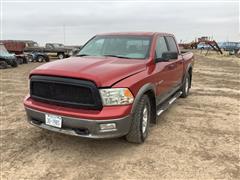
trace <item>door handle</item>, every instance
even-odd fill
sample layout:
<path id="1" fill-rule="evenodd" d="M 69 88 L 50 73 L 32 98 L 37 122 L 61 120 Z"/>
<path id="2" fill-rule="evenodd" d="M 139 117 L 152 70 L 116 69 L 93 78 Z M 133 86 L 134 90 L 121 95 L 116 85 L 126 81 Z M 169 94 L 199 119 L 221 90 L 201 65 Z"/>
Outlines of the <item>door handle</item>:
<path id="1" fill-rule="evenodd" d="M 170 64 L 169 67 L 169 69 L 173 69 L 177 67 L 176 64 Z"/>

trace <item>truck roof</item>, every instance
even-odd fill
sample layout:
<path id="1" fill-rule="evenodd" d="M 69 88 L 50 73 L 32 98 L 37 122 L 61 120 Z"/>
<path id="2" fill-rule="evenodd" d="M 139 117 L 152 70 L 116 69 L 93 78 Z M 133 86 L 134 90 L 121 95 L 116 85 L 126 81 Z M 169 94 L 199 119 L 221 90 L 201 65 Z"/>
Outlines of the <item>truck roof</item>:
<path id="1" fill-rule="evenodd" d="M 109 32 L 111 33 L 107 33 L 97 34 L 98 35 L 139 35 L 148 36 L 152 36 L 156 34 L 165 35 L 171 35 L 172 37 L 172 34 L 160 32 Z"/>
<path id="2" fill-rule="evenodd" d="M 26 42 L 24 43 L 29 42 L 34 42 L 36 41 L 28 40 L 1 40 L 0 42 Z"/>

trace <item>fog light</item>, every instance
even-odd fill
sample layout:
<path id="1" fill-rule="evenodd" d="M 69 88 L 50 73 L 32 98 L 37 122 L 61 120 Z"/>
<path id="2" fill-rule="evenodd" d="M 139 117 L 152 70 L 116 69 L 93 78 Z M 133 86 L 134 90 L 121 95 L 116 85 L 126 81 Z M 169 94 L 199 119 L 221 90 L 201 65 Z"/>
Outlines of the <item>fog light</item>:
<path id="1" fill-rule="evenodd" d="M 116 127 L 116 123 L 105 123 L 107 124 L 102 124 L 98 125 L 100 126 L 100 131 L 103 132 L 116 131 L 117 130 Z"/>

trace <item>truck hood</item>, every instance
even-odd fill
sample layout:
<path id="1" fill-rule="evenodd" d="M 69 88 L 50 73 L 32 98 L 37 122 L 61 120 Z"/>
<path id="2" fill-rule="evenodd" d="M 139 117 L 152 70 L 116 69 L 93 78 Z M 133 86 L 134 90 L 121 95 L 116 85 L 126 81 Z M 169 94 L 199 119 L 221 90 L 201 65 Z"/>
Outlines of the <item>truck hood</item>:
<path id="1" fill-rule="evenodd" d="M 68 77 L 88 80 L 93 81 L 99 87 L 110 87 L 115 83 L 125 78 L 140 72 L 146 69 L 146 60 L 125 59 L 121 59 L 113 57 L 73 57 L 67 59 L 61 60 L 57 60 L 53 62 L 47 63 L 38 67 L 31 72 L 30 76 L 35 74 L 38 75 L 48 75 L 53 76 Z"/>
<path id="2" fill-rule="evenodd" d="M 4 59 L 10 59 L 8 60 L 16 59 L 14 54 L 6 53 L 1 53 L 0 51 L 0 57 Z"/>

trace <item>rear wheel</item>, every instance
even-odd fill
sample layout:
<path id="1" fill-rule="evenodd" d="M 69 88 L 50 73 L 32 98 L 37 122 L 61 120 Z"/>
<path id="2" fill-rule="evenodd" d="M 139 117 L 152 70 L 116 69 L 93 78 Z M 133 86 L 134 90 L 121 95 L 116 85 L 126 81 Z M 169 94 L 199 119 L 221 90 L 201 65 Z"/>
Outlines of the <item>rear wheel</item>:
<path id="1" fill-rule="evenodd" d="M 27 58 L 28 62 L 33 62 L 33 56 L 32 55 L 28 55 Z"/>
<path id="2" fill-rule="evenodd" d="M 62 59 L 66 56 L 62 53 L 59 53 L 58 56 L 59 59 Z"/>
<path id="3" fill-rule="evenodd" d="M 45 59 L 43 56 L 38 56 L 37 59 L 38 62 L 42 62 L 46 60 Z"/>
<path id="4" fill-rule="evenodd" d="M 26 57 L 23 58 L 23 63 L 26 64 L 28 63 L 28 61 Z"/>
<path id="5" fill-rule="evenodd" d="M 23 64 L 23 58 L 17 58 L 17 63 L 19 64 Z"/>
<path id="6" fill-rule="evenodd" d="M 49 57 L 45 57 L 45 62 L 49 62 L 49 60 L 50 62 Z"/>
<path id="7" fill-rule="evenodd" d="M 182 93 L 181 97 L 184 98 L 186 98 L 187 97 L 189 93 L 190 85 L 191 82 L 189 73 L 188 72 L 184 80 L 184 82 L 182 88 Z"/>
<path id="8" fill-rule="evenodd" d="M 236 54 L 236 57 L 240 58 L 240 49 L 238 51 L 237 49 L 235 56 Z"/>
<path id="9" fill-rule="evenodd" d="M 144 142 L 148 135 L 150 122 L 151 116 L 151 106 L 150 101 L 147 95 L 143 95 L 139 103 L 136 108 L 136 110 L 133 116 L 132 122 L 129 133 L 126 136 L 127 141 L 135 143 L 139 143 L 139 144 Z"/>
<path id="10" fill-rule="evenodd" d="M 13 67 L 17 67 L 18 65 L 17 60 L 13 59 L 15 60 L 12 60 L 11 65 Z"/>

